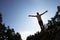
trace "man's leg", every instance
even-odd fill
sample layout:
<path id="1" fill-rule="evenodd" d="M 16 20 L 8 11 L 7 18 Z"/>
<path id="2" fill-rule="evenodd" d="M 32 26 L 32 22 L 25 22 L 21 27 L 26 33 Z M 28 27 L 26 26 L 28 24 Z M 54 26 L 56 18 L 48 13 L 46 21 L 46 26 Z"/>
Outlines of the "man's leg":
<path id="1" fill-rule="evenodd" d="M 43 21 L 41 21 L 43 20 L 39 21 L 39 24 L 41 28 L 41 30 L 44 30 Z"/>

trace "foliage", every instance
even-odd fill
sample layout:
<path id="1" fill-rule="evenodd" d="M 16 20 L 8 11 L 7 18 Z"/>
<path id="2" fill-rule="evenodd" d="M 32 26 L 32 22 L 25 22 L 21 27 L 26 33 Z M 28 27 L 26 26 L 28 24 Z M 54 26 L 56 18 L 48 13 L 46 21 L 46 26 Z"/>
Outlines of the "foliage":
<path id="1" fill-rule="evenodd" d="M 9 26 L 7 28 L 4 23 L 3 25 L 2 22 L 2 16 L 0 12 L 0 40 L 22 40 L 21 37 L 21 35 L 17 32 L 16 34 L 13 28 L 12 30 Z"/>

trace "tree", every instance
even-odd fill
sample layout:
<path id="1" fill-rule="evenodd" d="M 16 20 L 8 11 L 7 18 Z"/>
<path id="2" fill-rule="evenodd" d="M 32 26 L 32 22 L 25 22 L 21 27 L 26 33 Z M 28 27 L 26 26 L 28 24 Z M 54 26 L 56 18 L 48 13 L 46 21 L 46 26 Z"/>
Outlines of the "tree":
<path id="1" fill-rule="evenodd" d="M 22 40 L 21 37 L 22 36 L 18 33 L 15 33 L 14 29 L 12 29 L 8 26 L 7 28 L 4 23 L 3 25 L 2 23 L 2 16 L 0 12 L 0 40 Z"/>

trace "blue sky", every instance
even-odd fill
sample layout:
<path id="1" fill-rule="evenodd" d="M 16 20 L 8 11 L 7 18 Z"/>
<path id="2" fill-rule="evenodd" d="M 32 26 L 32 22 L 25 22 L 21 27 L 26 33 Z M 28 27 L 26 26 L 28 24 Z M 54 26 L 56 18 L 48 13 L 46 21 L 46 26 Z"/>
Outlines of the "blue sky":
<path id="1" fill-rule="evenodd" d="M 23 39 L 25 40 L 25 37 L 28 35 L 36 33 L 38 31 L 40 31 L 40 27 L 39 26 L 36 18 L 32 18 L 30 17 L 29 19 L 28 15 L 32 14 L 30 15 L 36 15 L 36 12 L 42 13 L 43 12 L 47 10 L 48 10 L 48 12 L 42 16 L 42 17 L 44 24 L 46 24 L 50 18 L 54 16 L 57 10 L 57 6 L 59 6 L 60 4 L 60 0 L 0 0 L 0 12 L 2 13 L 3 17 L 3 23 L 5 23 L 7 27 L 9 24 L 10 28 L 14 28 L 14 29 L 16 32 L 20 32 L 22 36 Z"/>

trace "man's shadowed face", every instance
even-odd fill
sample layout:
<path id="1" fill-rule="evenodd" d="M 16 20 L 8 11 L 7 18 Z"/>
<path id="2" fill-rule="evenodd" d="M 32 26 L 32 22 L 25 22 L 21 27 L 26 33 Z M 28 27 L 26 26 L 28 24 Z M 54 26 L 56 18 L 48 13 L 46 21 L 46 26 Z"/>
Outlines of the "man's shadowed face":
<path id="1" fill-rule="evenodd" d="M 37 14 L 38 15 L 39 15 L 38 11 Z"/>

